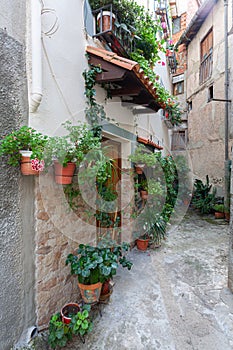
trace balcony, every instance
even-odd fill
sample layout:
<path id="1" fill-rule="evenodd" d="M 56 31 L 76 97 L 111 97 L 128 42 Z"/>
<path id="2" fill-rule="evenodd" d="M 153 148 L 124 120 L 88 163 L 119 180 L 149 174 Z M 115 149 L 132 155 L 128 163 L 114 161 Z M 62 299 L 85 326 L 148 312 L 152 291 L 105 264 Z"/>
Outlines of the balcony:
<path id="1" fill-rule="evenodd" d="M 167 57 L 168 65 L 170 69 L 170 73 L 172 74 L 176 73 L 177 66 L 177 62 L 175 52 L 171 50 L 167 49 L 166 55 Z"/>
<path id="2" fill-rule="evenodd" d="M 186 130 L 181 130 L 183 131 L 173 131 L 172 137 L 172 141 L 171 146 L 172 151 L 182 151 L 186 149 L 187 138 L 186 134 Z"/>
<path id="3" fill-rule="evenodd" d="M 118 55 L 128 58 L 129 57 L 129 53 L 133 51 L 134 47 L 135 37 L 134 32 L 134 28 L 128 28 L 124 23 L 119 23 L 116 16 L 113 11 L 112 4 L 101 7 L 97 10 L 93 11 L 93 15 L 95 16 L 96 20 L 96 33 L 94 36 L 104 43 L 114 52 Z"/>
<path id="4" fill-rule="evenodd" d="M 199 80 L 200 84 L 204 83 L 206 80 L 210 78 L 212 74 L 213 60 L 213 56 L 212 52 L 202 60 L 200 67 L 200 71 Z"/>

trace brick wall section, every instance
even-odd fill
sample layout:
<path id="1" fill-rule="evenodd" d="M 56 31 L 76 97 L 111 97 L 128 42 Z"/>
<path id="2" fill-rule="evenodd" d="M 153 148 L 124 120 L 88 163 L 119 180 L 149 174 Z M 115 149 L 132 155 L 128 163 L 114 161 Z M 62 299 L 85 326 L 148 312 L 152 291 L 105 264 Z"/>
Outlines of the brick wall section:
<path id="1" fill-rule="evenodd" d="M 187 67 L 187 61 L 186 57 L 187 53 L 185 45 L 180 45 L 176 54 L 177 64 L 178 64 L 177 69 L 175 75 L 178 75 L 184 73 Z M 172 39 L 174 44 L 175 43 L 179 40 L 179 39 L 186 28 L 187 18 L 187 13 L 183 13 L 181 16 L 181 30 L 177 33 L 173 34 Z"/>

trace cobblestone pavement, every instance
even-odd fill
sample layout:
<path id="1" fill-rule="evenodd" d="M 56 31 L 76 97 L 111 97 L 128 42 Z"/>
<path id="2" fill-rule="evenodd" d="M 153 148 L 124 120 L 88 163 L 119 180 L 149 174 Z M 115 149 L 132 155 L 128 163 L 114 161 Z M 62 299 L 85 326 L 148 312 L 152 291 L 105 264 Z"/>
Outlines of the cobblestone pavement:
<path id="1" fill-rule="evenodd" d="M 233 296 L 227 288 L 227 256 L 229 240 L 229 227 L 223 220 L 217 221 L 211 216 L 201 217 L 191 211 L 176 229 L 171 229 L 166 241 L 159 249 L 142 252 L 134 248 L 129 255 L 134 264 L 133 268 L 130 272 L 120 268 L 115 279 L 114 291 L 108 304 L 100 306 L 102 311 L 102 317 L 97 313 L 94 323 L 94 329 L 86 338 L 85 345 L 78 339 L 64 349 L 119 350 L 130 349 L 135 350 L 150 349 L 167 350 L 228 350 L 233 349 Z M 35 346 L 37 350 L 49 349 L 40 338 L 40 345 Z"/>

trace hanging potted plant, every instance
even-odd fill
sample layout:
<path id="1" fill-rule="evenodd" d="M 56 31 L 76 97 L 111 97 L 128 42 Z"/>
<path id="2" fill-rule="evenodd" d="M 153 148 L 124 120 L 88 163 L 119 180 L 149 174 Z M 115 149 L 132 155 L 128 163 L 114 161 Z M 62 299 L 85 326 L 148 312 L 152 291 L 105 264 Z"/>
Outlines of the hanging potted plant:
<path id="1" fill-rule="evenodd" d="M 129 160 L 134 163 L 136 172 L 138 173 L 136 168 L 140 168 L 141 174 L 143 170 L 144 166 L 151 167 L 155 165 L 157 161 L 154 153 L 150 152 L 145 146 L 140 144 L 141 145 L 138 145 L 134 152 L 128 157 Z"/>
<path id="2" fill-rule="evenodd" d="M 76 160 L 75 155 L 75 149 L 72 143 L 70 143 L 66 136 L 54 136 L 49 139 L 48 146 L 46 152 L 46 156 L 49 157 L 54 164 L 55 182 L 59 184 L 71 184 L 73 175 L 76 167 L 75 160 Z"/>
<path id="3" fill-rule="evenodd" d="M 23 175 L 38 175 L 40 171 L 44 170 L 44 159 L 43 161 L 45 147 L 48 141 L 48 136 L 42 134 L 38 132 L 34 129 L 27 126 L 23 126 L 18 130 L 13 131 L 2 139 L 0 145 L 0 155 L 7 155 L 8 159 L 7 163 L 12 166 L 17 166 L 21 163 L 21 171 Z"/>
<path id="4" fill-rule="evenodd" d="M 68 121 L 62 124 L 68 133 L 67 135 L 63 136 L 55 136 L 50 138 L 46 149 L 46 153 L 48 158 L 54 162 L 55 178 L 56 183 L 61 184 L 71 184 L 76 165 L 79 165 L 84 158 L 86 154 L 90 151 L 101 147 L 100 139 L 94 135 L 94 132 L 88 128 L 87 124 L 78 122 L 78 125 L 72 125 L 70 121 Z"/>

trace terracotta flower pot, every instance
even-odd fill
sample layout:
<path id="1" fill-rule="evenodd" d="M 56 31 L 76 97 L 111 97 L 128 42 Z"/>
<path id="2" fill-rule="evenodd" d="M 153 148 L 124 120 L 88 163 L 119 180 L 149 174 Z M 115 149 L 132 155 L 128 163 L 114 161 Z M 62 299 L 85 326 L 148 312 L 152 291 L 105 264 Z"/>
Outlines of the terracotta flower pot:
<path id="1" fill-rule="evenodd" d="M 101 292 L 99 300 L 102 301 L 104 301 L 108 299 L 112 293 L 113 292 L 113 288 L 111 284 L 111 280 L 108 280 L 104 282 L 101 289 Z"/>
<path id="2" fill-rule="evenodd" d="M 39 171 L 33 170 L 32 167 L 31 159 L 30 158 L 32 154 L 32 151 L 21 150 L 20 152 L 21 154 L 21 160 L 20 165 L 21 173 L 24 175 L 39 175 Z"/>
<path id="3" fill-rule="evenodd" d="M 66 167 L 63 167 L 58 161 L 54 161 L 55 178 L 55 182 L 58 184 L 71 184 L 76 165 L 74 164 L 76 163 L 69 162 Z"/>
<path id="4" fill-rule="evenodd" d="M 98 15 L 97 18 L 97 22 L 100 29 L 100 32 L 102 32 L 110 30 L 111 26 L 111 12 L 109 11 L 103 11 L 102 14 L 102 29 L 101 26 L 101 11 Z M 115 16 L 112 12 L 112 31 L 114 31 L 115 27 L 114 28 Z"/>
<path id="5" fill-rule="evenodd" d="M 78 286 L 80 290 L 83 301 L 87 304 L 91 304 L 95 303 L 99 301 L 100 294 L 101 292 L 102 284 L 103 283 L 99 282 L 98 283 L 90 285 L 86 285 L 79 283 L 78 282 Z"/>
<path id="6" fill-rule="evenodd" d="M 80 308 L 78 304 L 74 303 L 69 303 L 65 305 L 64 305 L 61 310 L 61 314 L 62 320 L 63 323 L 68 324 L 71 322 L 71 315 L 73 315 L 77 314 L 80 310 Z"/>
<path id="7" fill-rule="evenodd" d="M 145 166 L 145 164 L 143 164 L 137 163 L 139 164 L 135 164 L 135 172 L 138 174 L 142 174 L 143 172 L 143 170 Z"/>
<path id="8" fill-rule="evenodd" d="M 144 190 L 141 190 L 140 193 L 141 198 L 145 200 L 149 199 L 148 198 L 148 192 Z"/>
<path id="9" fill-rule="evenodd" d="M 229 223 L 230 219 L 230 213 L 226 213 L 225 211 L 225 217 L 226 221 L 228 221 Z"/>
<path id="10" fill-rule="evenodd" d="M 137 239 L 136 242 L 137 248 L 140 250 L 144 251 L 148 248 L 149 240 L 150 239 Z"/>
<path id="11" fill-rule="evenodd" d="M 215 218 L 217 219 L 221 219 L 225 218 L 225 214 L 222 212 L 215 212 Z"/>

